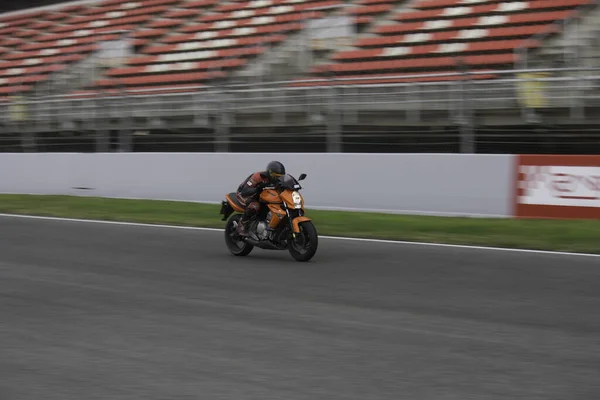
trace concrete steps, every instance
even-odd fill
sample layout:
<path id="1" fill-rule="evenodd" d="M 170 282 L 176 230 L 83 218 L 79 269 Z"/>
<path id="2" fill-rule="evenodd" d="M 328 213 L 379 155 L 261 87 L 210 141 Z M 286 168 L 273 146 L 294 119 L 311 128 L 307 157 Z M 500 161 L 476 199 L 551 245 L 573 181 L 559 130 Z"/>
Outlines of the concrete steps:
<path id="1" fill-rule="evenodd" d="M 600 67 L 600 1 L 596 1 L 595 4 L 586 9 L 581 16 L 568 21 L 563 24 L 561 32 L 546 39 L 541 47 L 531 52 L 528 61 L 528 67 Z"/>

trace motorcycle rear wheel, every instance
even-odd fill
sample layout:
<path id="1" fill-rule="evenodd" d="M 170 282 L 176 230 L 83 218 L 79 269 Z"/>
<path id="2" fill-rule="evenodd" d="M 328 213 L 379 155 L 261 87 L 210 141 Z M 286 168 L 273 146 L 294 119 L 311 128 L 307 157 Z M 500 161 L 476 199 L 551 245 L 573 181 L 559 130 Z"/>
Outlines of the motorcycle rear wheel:
<path id="1" fill-rule="evenodd" d="M 299 223 L 300 231 L 297 235 L 297 239 L 289 238 L 289 252 L 296 261 L 302 262 L 306 262 L 313 258 L 318 248 L 318 235 L 315 225 L 310 221 Z"/>
<path id="2" fill-rule="evenodd" d="M 241 240 L 237 241 L 234 238 L 237 227 L 242 216 L 241 214 L 238 214 L 231 216 L 226 225 L 224 234 L 226 244 L 230 252 L 235 256 L 247 256 L 253 249 L 255 247 Z"/>

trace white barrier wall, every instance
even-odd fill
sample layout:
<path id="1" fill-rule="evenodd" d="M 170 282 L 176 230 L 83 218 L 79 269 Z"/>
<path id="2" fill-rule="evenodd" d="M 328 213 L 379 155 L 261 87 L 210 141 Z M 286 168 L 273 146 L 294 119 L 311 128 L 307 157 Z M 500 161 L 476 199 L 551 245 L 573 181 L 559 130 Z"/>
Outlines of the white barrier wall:
<path id="1" fill-rule="evenodd" d="M 86 154 L 30 153 L 24 154 L 0 154 L 0 193 L 55 194 L 130 198 L 162 199 L 206 202 L 220 202 L 225 194 L 235 190 L 240 182 L 252 172 L 263 169 L 270 160 L 277 159 L 284 163 L 289 173 L 297 177 L 303 172 L 309 176 L 303 183 L 307 208 L 375 211 L 440 215 L 512 216 L 514 155 L 408 154 L 319 154 L 152 153 L 96 153 Z"/>

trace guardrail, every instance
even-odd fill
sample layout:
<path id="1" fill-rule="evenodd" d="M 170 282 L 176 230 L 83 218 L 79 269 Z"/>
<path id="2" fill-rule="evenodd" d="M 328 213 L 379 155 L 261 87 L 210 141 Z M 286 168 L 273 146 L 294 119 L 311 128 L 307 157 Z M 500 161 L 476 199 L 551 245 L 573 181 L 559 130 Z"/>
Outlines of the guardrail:
<path id="1" fill-rule="evenodd" d="M 33 122 L 44 123 L 55 121 L 85 121 L 112 118 L 158 118 L 183 116 L 202 117 L 224 113 L 314 113 L 323 110 L 340 113 L 350 119 L 357 113 L 379 111 L 413 111 L 417 117 L 420 111 L 443 111 L 453 118 L 465 115 L 467 110 L 490 110 L 527 108 L 528 96 L 539 94 L 546 108 L 571 108 L 600 105 L 600 68 L 594 69 L 542 69 L 403 76 L 397 78 L 406 82 L 386 83 L 394 77 L 372 78 L 367 85 L 364 80 L 345 78 L 276 82 L 259 85 L 251 84 L 179 88 L 176 93 L 153 90 L 135 91 L 129 90 L 101 91 L 78 95 L 62 95 L 16 99 L 11 102 L 0 103 L 0 122 L 7 123 L 16 120 Z M 537 73 L 545 73 L 552 76 L 537 78 L 530 76 Z M 489 75 L 497 76 L 493 79 L 479 79 Z M 528 89 L 527 85 L 532 83 L 538 86 Z M 531 74 L 527 78 L 521 74 Z"/>

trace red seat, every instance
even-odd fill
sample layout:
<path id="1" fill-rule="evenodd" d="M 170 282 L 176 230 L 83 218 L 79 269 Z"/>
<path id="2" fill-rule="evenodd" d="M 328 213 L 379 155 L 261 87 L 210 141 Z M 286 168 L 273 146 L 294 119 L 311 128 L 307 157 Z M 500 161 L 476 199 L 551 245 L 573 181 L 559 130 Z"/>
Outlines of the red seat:
<path id="1" fill-rule="evenodd" d="M 380 14 L 388 12 L 393 9 L 393 4 L 376 4 L 374 5 L 368 5 L 351 9 L 348 12 L 348 14 L 353 15 L 373 15 Z"/>
<path id="2" fill-rule="evenodd" d="M 384 36 L 371 38 L 366 38 L 358 41 L 357 45 L 362 48 L 383 47 L 387 47 L 400 44 L 409 45 L 417 45 L 425 43 L 434 43 L 445 42 L 455 40 L 473 40 L 479 38 L 493 38 L 497 39 L 506 38 L 527 38 L 554 27 L 552 24 L 540 24 L 538 25 L 527 25 L 523 26 L 474 29 L 470 29 L 446 31 L 425 32 L 409 34 Z M 333 58 L 339 58 L 344 56 L 347 52 L 339 52 Z"/>
<path id="3" fill-rule="evenodd" d="M 460 55 L 473 53 L 490 52 L 502 52 L 500 51 L 512 52 L 514 48 L 521 46 L 525 43 L 523 39 L 516 39 L 512 40 L 507 40 L 471 42 L 445 42 L 437 44 L 426 44 L 414 46 L 409 46 L 391 47 L 351 51 L 336 54 L 332 59 L 339 60 L 383 59 L 398 58 L 404 60 L 408 58 L 420 56 L 423 57 L 435 56 L 439 54 L 451 54 Z"/>
<path id="4" fill-rule="evenodd" d="M 160 29 L 150 28 L 148 29 L 144 29 L 133 33 L 132 37 L 135 38 L 154 38 L 161 37 L 165 35 L 170 32 L 168 29 Z"/>
<path id="5" fill-rule="evenodd" d="M 22 39 L 20 38 L 10 37 L 6 37 L 4 40 L 0 41 L 0 46 L 7 47 L 16 47 L 26 42 Z"/>
<path id="6" fill-rule="evenodd" d="M 21 31 L 14 33 L 14 37 L 15 36 L 19 38 L 30 38 L 39 34 L 40 33 L 36 30 L 25 30 Z"/>
<path id="7" fill-rule="evenodd" d="M 395 4 L 400 2 L 397 0 L 359 0 L 355 2 L 357 3 L 356 4 L 362 5 L 381 4 Z"/>
<path id="8" fill-rule="evenodd" d="M 39 21 L 29 25 L 29 27 L 30 29 L 38 31 L 42 31 L 54 25 L 54 23 L 50 21 Z"/>
<path id="9" fill-rule="evenodd" d="M 110 89 L 114 83 L 130 88 L 204 84 L 212 78 L 217 70 L 225 76 L 235 69 L 244 68 L 254 56 L 258 56 L 302 29 L 308 20 L 321 17 L 344 2 L 340 0 L 249 0 L 224 2 L 215 0 L 106 0 L 99 3 L 90 3 L 0 17 L 0 87 L 4 90 L 27 90 L 46 79 L 50 74 L 90 55 L 103 42 L 118 39 L 120 30 L 128 32 L 137 53 L 125 62 L 125 66 L 108 70 L 106 78 L 98 81 L 99 87 Z M 405 0 L 355 0 L 350 8 L 340 8 L 334 13 L 349 15 L 360 25 L 372 23 L 379 15 L 388 14 L 391 23 L 370 29 L 369 34 L 354 42 L 355 49 L 350 51 L 343 49 L 332 55 L 325 69 L 339 76 L 360 76 L 360 82 L 370 82 L 368 75 L 401 74 L 396 77 L 384 76 L 386 82 L 404 82 L 408 74 L 454 70 L 458 56 L 474 69 L 507 67 L 514 61 L 514 49 L 526 43 L 530 47 L 538 44 L 527 40 L 537 33 L 561 28 L 553 22 L 573 15 L 577 7 L 593 0 L 415 0 L 409 4 L 411 9 L 393 14 Z M 423 76 L 424 81 L 435 78 Z"/>
<path id="10" fill-rule="evenodd" d="M 181 62 L 188 61 L 207 60 L 223 58 L 257 55 L 261 54 L 267 49 L 263 47 L 250 47 L 248 48 L 239 48 L 219 50 L 196 51 L 179 53 L 173 53 L 150 56 L 138 56 L 130 59 L 127 63 L 130 65 L 147 65 L 156 63 Z"/>
<path id="11" fill-rule="evenodd" d="M 352 62 L 352 63 L 335 64 L 328 66 L 329 70 L 335 73 L 377 72 L 395 70 L 399 71 L 418 70 L 426 69 L 430 71 L 445 70 L 452 67 L 457 67 L 456 58 L 445 56 L 431 57 L 382 61 Z M 498 65 L 504 65 L 512 63 L 515 61 L 513 52 L 499 55 L 473 55 L 462 57 L 462 60 L 468 65 L 479 67 L 492 67 Z"/>
<path id="12" fill-rule="evenodd" d="M 52 22 L 61 21 L 71 17 L 72 14 L 63 12 L 54 12 L 46 17 L 45 19 Z"/>
<path id="13" fill-rule="evenodd" d="M 180 8 L 204 8 L 213 6 L 219 3 L 219 0 L 197 0 L 193 1 L 185 2 L 179 5 Z"/>
<path id="14" fill-rule="evenodd" d="M 147 75 L 178 71 L 184 70 L 189 71 L 206 71 L 218 69 L 225 69 L 236 68 L 242 66 L 246 63 L 246 60 L 242 58 L 227 58 L 201 62 L 187 62 L 164 64 L 155 64 L 142 66 L 114 68 L 107 72 L 106 76 L 113 77 L 124 76 Z"/>
<path id="15" fill-rule="evenodd" d="M 0 86 L 0 94 L 10 94 L 26 92 L 32 89 L 32 85 L 17 85 L 15 86 Z"/>
<path id="16" fill-rule="evenodd" d="M 74 54 L 86 54 L 94 51 L 99 47 L 95 44 L 88 44 L 79 46 L 51 49 L 36 51 L 32 52 L 14 53 L 9 54 L 3 57 L 6 60 L 17 60 L 22 59 L 33 60 L 37 58 L 42 58 L 55 55 Z"/>
<path id="17" fill-rule="evenodd" d="M 121 86 L 137 87 L 141 86 L 164 85 L 167 81 L 169 85 L 179 83 L 179 84 L 183 83 L 190 84 L 206 82 L 206 81 L 222 74 L 217 72 L 192 72 L 188 73 L 169 73 L 157 75 L 132 77 L 105 79 L 100 80 L 96 82 L 96 87 L 110 87 L 117 88 Z"/>
<path id="18" fill-rule="evenodd" d="M 12 68 L 0 69 L 0 77 L 5 78 L 9 77 L 13 77 L 16 79 L 27 79 L 31 75 L 41 75 L 59 71 L 64 69 L 66 65 L 54 64 L 46 64 L 44 65 L 28 67 L 24 66 Z"/>
<path id="19" fill-rule="evenodd" d="M 4 69 L 13 68 L 21 68 L 43 63 L 48 64 L 60 65 L 75 61 L 78 61 L 84 58 L 84 55 L 80 54 L 69 54 L 69 55 L 50 57 L 42 59 L 24 59 L 12 61 L 8 61 L 0 64 L 0 70 Z"/>
<path id="20" fill-rule="evenodd" d="M 482 2 L 472 5 L 458 2 L 449 7 L 437 8 L 427 8 L 419 10 L 420 4 L 427 4 L 427 1 L 422 0 L 413 6 L 417 10 L 410 12 L 399 13 L 393 18 L 398 21 L 410 21 L 429 20 L 439 18 L 454 18 L 467 15 L 472 16 L 487 15 L 492 13 L 515 14 L 519 14 L 543 10 L 554 11 L 558 10 L 571 9 L 584 4 L 588 4 L 591 0 L 538 0 L 532 1 L 514 0 L 499 2 Z"/>
<path id="21" fill-rule="evenodd" d="M 527 23 L 531 23 L 552 22 L 566 18 L 572 13 L 571 9 L 570 10 L 554 11 L 534 13 L 491 16 L 458 18 L 451 20 L 439 20 L 416 22 L 387 25 L 383 25 L 375 29 L 375 33 L 383 35 L 397 34 L 410 32 L 414 33 L 421 32 L 429 32 L 439 30 L 444 30 L 469 27 L 509 26 Z"/>
<path id="22" fill-rule="evenodd" d="M 180 25 L 185 22 L 183 19 L 162 19 L 158 20 L 155 20 L 146 25 L 149 28 L 171 28 L 176 27 Z"/>
<path id="23" fill-rule="evenodd" d="M 321 17 L 323 13 L 304 10 L 309 8 L 342 4 L 340 0 L 322 0 L 299 2 L 286 2 L 282 0 L 226 3 L 215 1 L 205 1 L 183 2 L 178 5 L 179 9 L 164 13 L 172 18 L 182 16 L 194 18 L 195 23 L 174 27 L 169 34 L 160 36 L 157 42 L 143 49 L 140 54 L 126 61 L 129 67 L 113 69 L 107 72 L 107 76 L 138 77 L 162 77 L 163 84 L 171 84 L 164 80 L 164 72 L 171 69 L 175 71 L 199 72 L 220 69 L 224 71 L 233 68 L 240 68 L 248 62 L 248 58 L 261 54 L 267 50 L 266 46 L 284 41 L 290 32 L 299 31 L 302 27 L 302 22 L 311 17 Z M 189 12 L 192 7 L 212 7 L 210 14 Z M 147 25 L 152 27 L 161 26 L 158 21 Z M 137 40 L 153 36 L 147 35 L 138 35 Z"/>
<path id="24" fill-rule="evenodd" d="M 35 75 L 27 75 L 16 77 L 4 77 L 0 78 L 2 82 L 8 86 L 14 85 L 25 84 L 31 84 L 39 82 L 45 80 L 48 74 L 37 74 Z"/>
<path id="25" fill-rule="evenodd" d="M 44 49 L 45 50 L 55 49 L 57 51 L 48 51 L 45 53 L 55 54 L 68 49 L 72 47 L 98 43 L 105 41 L 115 40 L 119 38 L 119 35 L 114 34 L 110 35 L 106 34 L 105 35 L 91 36 L 76 38 L 63 39 L 49 42 L 30 44 L 24 44 L 19 47 L 19 51 L 28 51 Z"/>
<path id="26" fill-rule="evenodd" d="M 197 16 L 200 12 L 200 10 L 196 9 L 180 9 L 176 10 L 173 10 L 163 15 L 162 18 L 171 19 L 184 19 Z"/>
<path id="27" fill-rule="evenodd" d="M 69 21 L 70 24 L 81 24 L 93 21 L 108 20 L 106 21 L 124 19 L 146 16 L 147 17 L 165 12 L 168 8 L 168 6 L 157 6 L 155 7 L 143 8 L 124 11 L 117 11 L 103 12 L 95 15 L 76 17 Z M 144 19 L 140 19 L 141 22 Z"/>
<path id="28" fill-rule="evenodd" d="M 512 65 L 514 61 L 514 50 L 519 47 L 534 47 L 540 44 L 529 39 L 536 34 L 558 29 L 555 21 L 572 15 L 575 6 L 583 4 L 590 0 L 570 0 L 563 2 L 551 0 L 527 1 L 482 1 L 470 3 L 449 0 L 431 2 L 420 0 L 411 6 L 416 10 L 399 13 L 393 18 L 400 22 L 374 28 L 376 36 L 357 40 L 355 44 L 358 50 L 340 51 L 330 57 L 332 63 L 322 68 L 340 76 L 360 72 L 370 74 L 396 71 L 400 73 L 411 71 L 433 71 L 456 66 L 455 58 L 460 57 L 470 68 L 489 67 L 504 68 Z"/>
<path id="29" fill-rule="evenodd" d="M 171 54 L 194 50 L 198 50 L 219 49 L 252 46 L 269 43 L 277 43 L 283 41 L 286 37 L 283 35 L 271 35 L 269 36 L 256 36 L 236 38 L 227 38 L 212 40 L 190 42 L 186 42 L 178 44 L 170 44 L 159 46 L 152 46 L 143 52 L 147 54 Z"/>
<path id="30" fill-rule="evenodd" d="M 412 8 L 419 9 L 428 9 L 441 8 L 460 5 L 460 6 L 465 5 L 475 5 L 479 3 L 490 3 L 494 1 L 486 0 L 475 0 L 468 3 L 462 2 L 459 0 L 431 0 L 427 1 L 419 1 L 415 4 L 414 4 Z"/>

